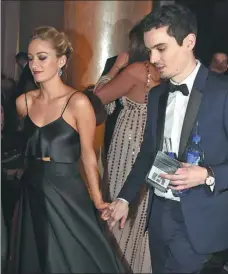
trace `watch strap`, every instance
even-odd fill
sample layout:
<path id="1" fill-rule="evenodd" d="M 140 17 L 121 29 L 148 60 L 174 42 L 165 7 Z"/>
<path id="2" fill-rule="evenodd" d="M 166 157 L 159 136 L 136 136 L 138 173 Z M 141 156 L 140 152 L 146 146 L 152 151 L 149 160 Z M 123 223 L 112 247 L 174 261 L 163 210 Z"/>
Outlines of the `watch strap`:
<path id="1" fill-rule="evenodd" d="M 207 170 L 208 174 L 207 178 L 210 177 L 215 177 L 213 170 L 211 167 L 212 166 L 206 165 L 208 166 L 204 166 Z"/>

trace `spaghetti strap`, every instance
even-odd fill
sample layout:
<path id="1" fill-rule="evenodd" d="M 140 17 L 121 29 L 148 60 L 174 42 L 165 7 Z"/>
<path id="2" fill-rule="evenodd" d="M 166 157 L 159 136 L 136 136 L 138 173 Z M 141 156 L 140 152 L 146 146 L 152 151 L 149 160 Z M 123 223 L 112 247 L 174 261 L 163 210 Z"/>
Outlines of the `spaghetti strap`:
<path id="1" fill-rule="evenodd" d="M 26 91 L 25 93 L 25 100 L 27 112 L 27 116 L 28 114 L 28 107 L 27 100 Z"/>
<path id="2" fill-rule="evenodd" d="M 64 108 L 63 109 L 62 113 L 61 114 L 61 118 L 69 102 L 72 97 L 77 91 L 76 91 L 74 92 L 70 95 Z"/>

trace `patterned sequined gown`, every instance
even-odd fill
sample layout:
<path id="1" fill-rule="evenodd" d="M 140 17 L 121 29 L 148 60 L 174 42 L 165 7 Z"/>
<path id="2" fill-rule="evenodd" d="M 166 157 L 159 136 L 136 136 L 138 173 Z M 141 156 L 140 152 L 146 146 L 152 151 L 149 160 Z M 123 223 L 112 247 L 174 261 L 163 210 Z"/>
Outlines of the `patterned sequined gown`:
<path id="1" fill-rule="evenodd" d="M 147 115 L 147 102 L 142 104 L 132 101 L 126 97 L 122 97 L 121 100 L 124 108 L 123 108 L 118 117 L 113 135 L 108 154 L 108 171 L 110 196 L 112 200 L 115 200 L 121 189 L 127 177 L 130 172 L 135 161 L 140 148 L 143 137 Z M 145 233 L 146 218 L 148 201 L 148 192 L 144 186 L 143 186 L 138 200 L 134 202 L 129 214 L 130 218 L 126 223 L 124 229 L 119 229 L 119 225 L 116 225 L 113 231 L 115 241 L 119 249 L 120 255 L 123 262 L 128 267 L 130 267 L 127 271 L 135 273 L 151 273 L 151 261 L 149 249 L 148 236 L 147 232 Z M 146 94 L 146 102 L 147 100 L 148 94 Z"/>

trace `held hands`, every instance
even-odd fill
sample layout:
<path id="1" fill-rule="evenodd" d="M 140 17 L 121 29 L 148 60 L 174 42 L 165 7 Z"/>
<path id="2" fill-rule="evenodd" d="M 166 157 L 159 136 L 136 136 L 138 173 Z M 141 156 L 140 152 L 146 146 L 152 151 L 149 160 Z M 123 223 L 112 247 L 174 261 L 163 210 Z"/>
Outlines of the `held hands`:
<path id="1" fill-rule="evenodd" d="M 103 201 L 102 202 L 96 203 L 95 204 L 96 209 L 100 211 L 101 213 L 109 207 L 110 203 L 107 203 Z"/>
<path id="2" fill-rule="evenodd" d="M 107 221 L 109 228 L 113 228 L 118 221 L 120 221 L 120 227 L 121 229 L 124 228 L 127 218 L 129 210 L 128 204 L 125 202 L 121 200 L 116 200 L 110 204 L 109 208 L 106 208 L 103 212 L 101 216 L 102 219 L 106 221 Z"/>
<path id="3" fill-rule="evenodd" d="M 177 169 L 177 170 L 175 174 L 161 174 L 160 177 L 170 180 L 170 183 L 169 188 L 175 190 L 182 190 L 194 187 L 200 185 L 204 184 L 207 177 L 207 169 L 199 166 L 191 165 L 184 163 L 182 163 L 182 168 Z"/>

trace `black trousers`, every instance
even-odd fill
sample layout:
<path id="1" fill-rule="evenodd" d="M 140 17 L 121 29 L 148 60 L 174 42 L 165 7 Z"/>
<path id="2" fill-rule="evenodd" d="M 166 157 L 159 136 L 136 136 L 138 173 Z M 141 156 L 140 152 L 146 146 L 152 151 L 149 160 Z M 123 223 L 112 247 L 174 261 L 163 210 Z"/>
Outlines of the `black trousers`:
<path id="1" fill-rule="evenodd" d="M 208 259 L 208 254 L 198 254 L 192 246 L 187 233 L 182 212 L 180 203 L 155 196 L 153 201 L 149 223 L 149 240 L 153 274 L 170 273 L 178 273 L 182 274 L 187 273 L 199 273 L 203 268 L 205 263 Z"/>

